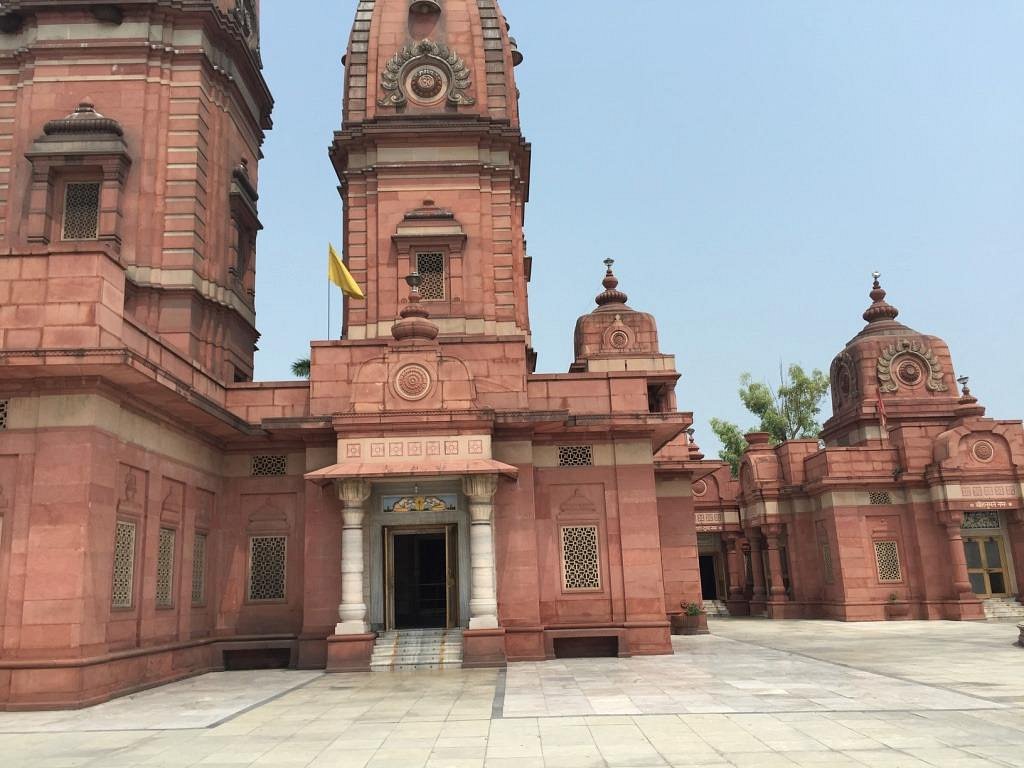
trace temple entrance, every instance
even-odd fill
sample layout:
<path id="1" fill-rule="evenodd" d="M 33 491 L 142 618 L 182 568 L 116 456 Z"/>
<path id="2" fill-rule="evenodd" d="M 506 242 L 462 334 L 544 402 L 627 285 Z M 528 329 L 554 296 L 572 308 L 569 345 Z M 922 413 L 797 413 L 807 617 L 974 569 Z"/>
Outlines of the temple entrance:
<path id="1" fill-rule="evenodd" d="M 387 629 L 444 629 L 458 626 L 457 550 L 456 542 L 457 525 L 447 525 L 434 527 L 385 528 L 386 584 L 386 611 Z"/>
<path id="2" fill-rule="evenodd" d="M 717 557 L 712 554 L 706 555 L 702 554 L 699 557 L 699 562 L 701 586 L 703 600 L 719 600 Z"/>
<path id="3" fill-rule="evenodd" d="M 1008 576 L 1003 536 L 964 537 L 964 545 L 969 577 L 973 593 L 983 598 L 1004 596 L 1008 595 Z"/>

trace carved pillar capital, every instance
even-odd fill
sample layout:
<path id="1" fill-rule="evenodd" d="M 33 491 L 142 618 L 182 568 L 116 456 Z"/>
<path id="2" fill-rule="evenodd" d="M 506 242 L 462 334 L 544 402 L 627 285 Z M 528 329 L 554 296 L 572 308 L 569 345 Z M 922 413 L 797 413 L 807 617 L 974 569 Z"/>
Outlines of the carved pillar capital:
<path id="1" fill-rule="evenodd" d="M 478 504 L 490 504 L 498 488 L 498 475 L 494 474 L 485 474 L 483 475 L 468 475 L 463 478 L 463 491 L 471 503 Z"/>
<path id="2" fill-rule="evenodd" d="M 372 486 L 370 482 L 361 478 L 352 478 L 338 481 L 337 486 L 339 498 L 344 504 L 346 508 L 362 508 L 363 504 L 369 499 L 372 493 Z"/>

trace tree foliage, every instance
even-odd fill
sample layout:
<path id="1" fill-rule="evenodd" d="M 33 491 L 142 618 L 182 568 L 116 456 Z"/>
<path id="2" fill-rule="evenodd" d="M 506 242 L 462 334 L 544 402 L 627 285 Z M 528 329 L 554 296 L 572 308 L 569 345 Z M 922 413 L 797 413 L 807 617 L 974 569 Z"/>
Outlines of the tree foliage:
<path id="1" fill-rule="evenodd" d="M 760 420 L 756 429 L 746 430 L 769 433 L 773 446 L 792 439 L 817 438 L 822 428 L 818 420 L 822 402 L 829 389 L 829 377 L 817 368 L 808 374 L 799 364 L 791 364 L 786 372 L 780 369 L 780 384 L 774 389 L 766 382 L 754 381 L 750 373 L 744 373 L 740 380 L 739 397 L 747 409 Z M 737 425 L 718 419 L 711 419 L 711 427 L 724 446 L 718 456 L 731 465 L 734 475 L 738 474 L 740 461 L 747 446 L 743 431 Z"/>
<path id="2" fill-rule="evenodd" d="M 291 368 L 292 372 L 295 377 L 309 379 L 311 374 L 311 358 L 300 358 L 293 363 Z"/>

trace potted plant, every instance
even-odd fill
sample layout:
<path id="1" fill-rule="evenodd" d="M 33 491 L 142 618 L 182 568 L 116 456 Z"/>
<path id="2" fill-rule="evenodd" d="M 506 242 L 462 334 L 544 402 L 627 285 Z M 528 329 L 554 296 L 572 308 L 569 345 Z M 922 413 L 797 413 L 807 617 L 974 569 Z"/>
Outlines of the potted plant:
<path id="1" fill-rule="evenodd" d="M 900 602 L 898 594 L 894 592 L 890 594 L 885 607 L 886 618 L 891 620 L 900 619 L 904 619 L 908 617 L 910 612 L 910 605 L 906 602 Z"/>
<path id="2" fill-rule="evenodd" d="M 682 613 L 671 616 L 672 633 L 679 635 L 709 634 L 706 613 L 700 603 L 693 602 L 681 602 Z"/>

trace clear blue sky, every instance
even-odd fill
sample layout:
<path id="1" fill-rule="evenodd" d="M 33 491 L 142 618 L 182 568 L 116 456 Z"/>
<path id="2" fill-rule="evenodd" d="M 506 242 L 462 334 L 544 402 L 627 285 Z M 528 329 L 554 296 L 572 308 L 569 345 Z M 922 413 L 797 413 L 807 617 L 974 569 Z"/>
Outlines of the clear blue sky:
<path id="1" fill-rule="evenodd" d="M 680 408 L 695 411 L 698 440 L 711 456 L 717 448 L 706 422 L 715 415 L 751 425 L 735 394 L 742 371 L 773 380 L 782 361 L 827 370 L 832 358 L 861 327 L 872 270 L 879 269 L 905 324 L 949 341 L 958 373 L 972 376 L 972 389 L 996 418 L 1024 418 L 1020 393 L 1024 374 L 1024 4 L 1018 0 L 704 0 L 642 0 L 624 4 L 578 0 L 504 0 L 503 7 L 527 60 L 517 70 L 525 135 L 533 144 L 532 195 L 526 218 L 529 251 L 534 259 L 531 311 L 540 372 L 568 370 L 575 318 L 593 308 L 605 258 L 611 256 L 633 307 L 656 314 L 663 350 L 678 355 Z M 340 202 L 326 150 L 341 117 L 342 56 L 356 6 L 355 0 L 263 1 L 263 57 L 277 106 L 260 173 L 262 232 L 258 252 L 258 379 L 288 378 L 291 360 L 308 354 L 308 340 L 326 336 L 325 243 L 341 239 Z"/>

